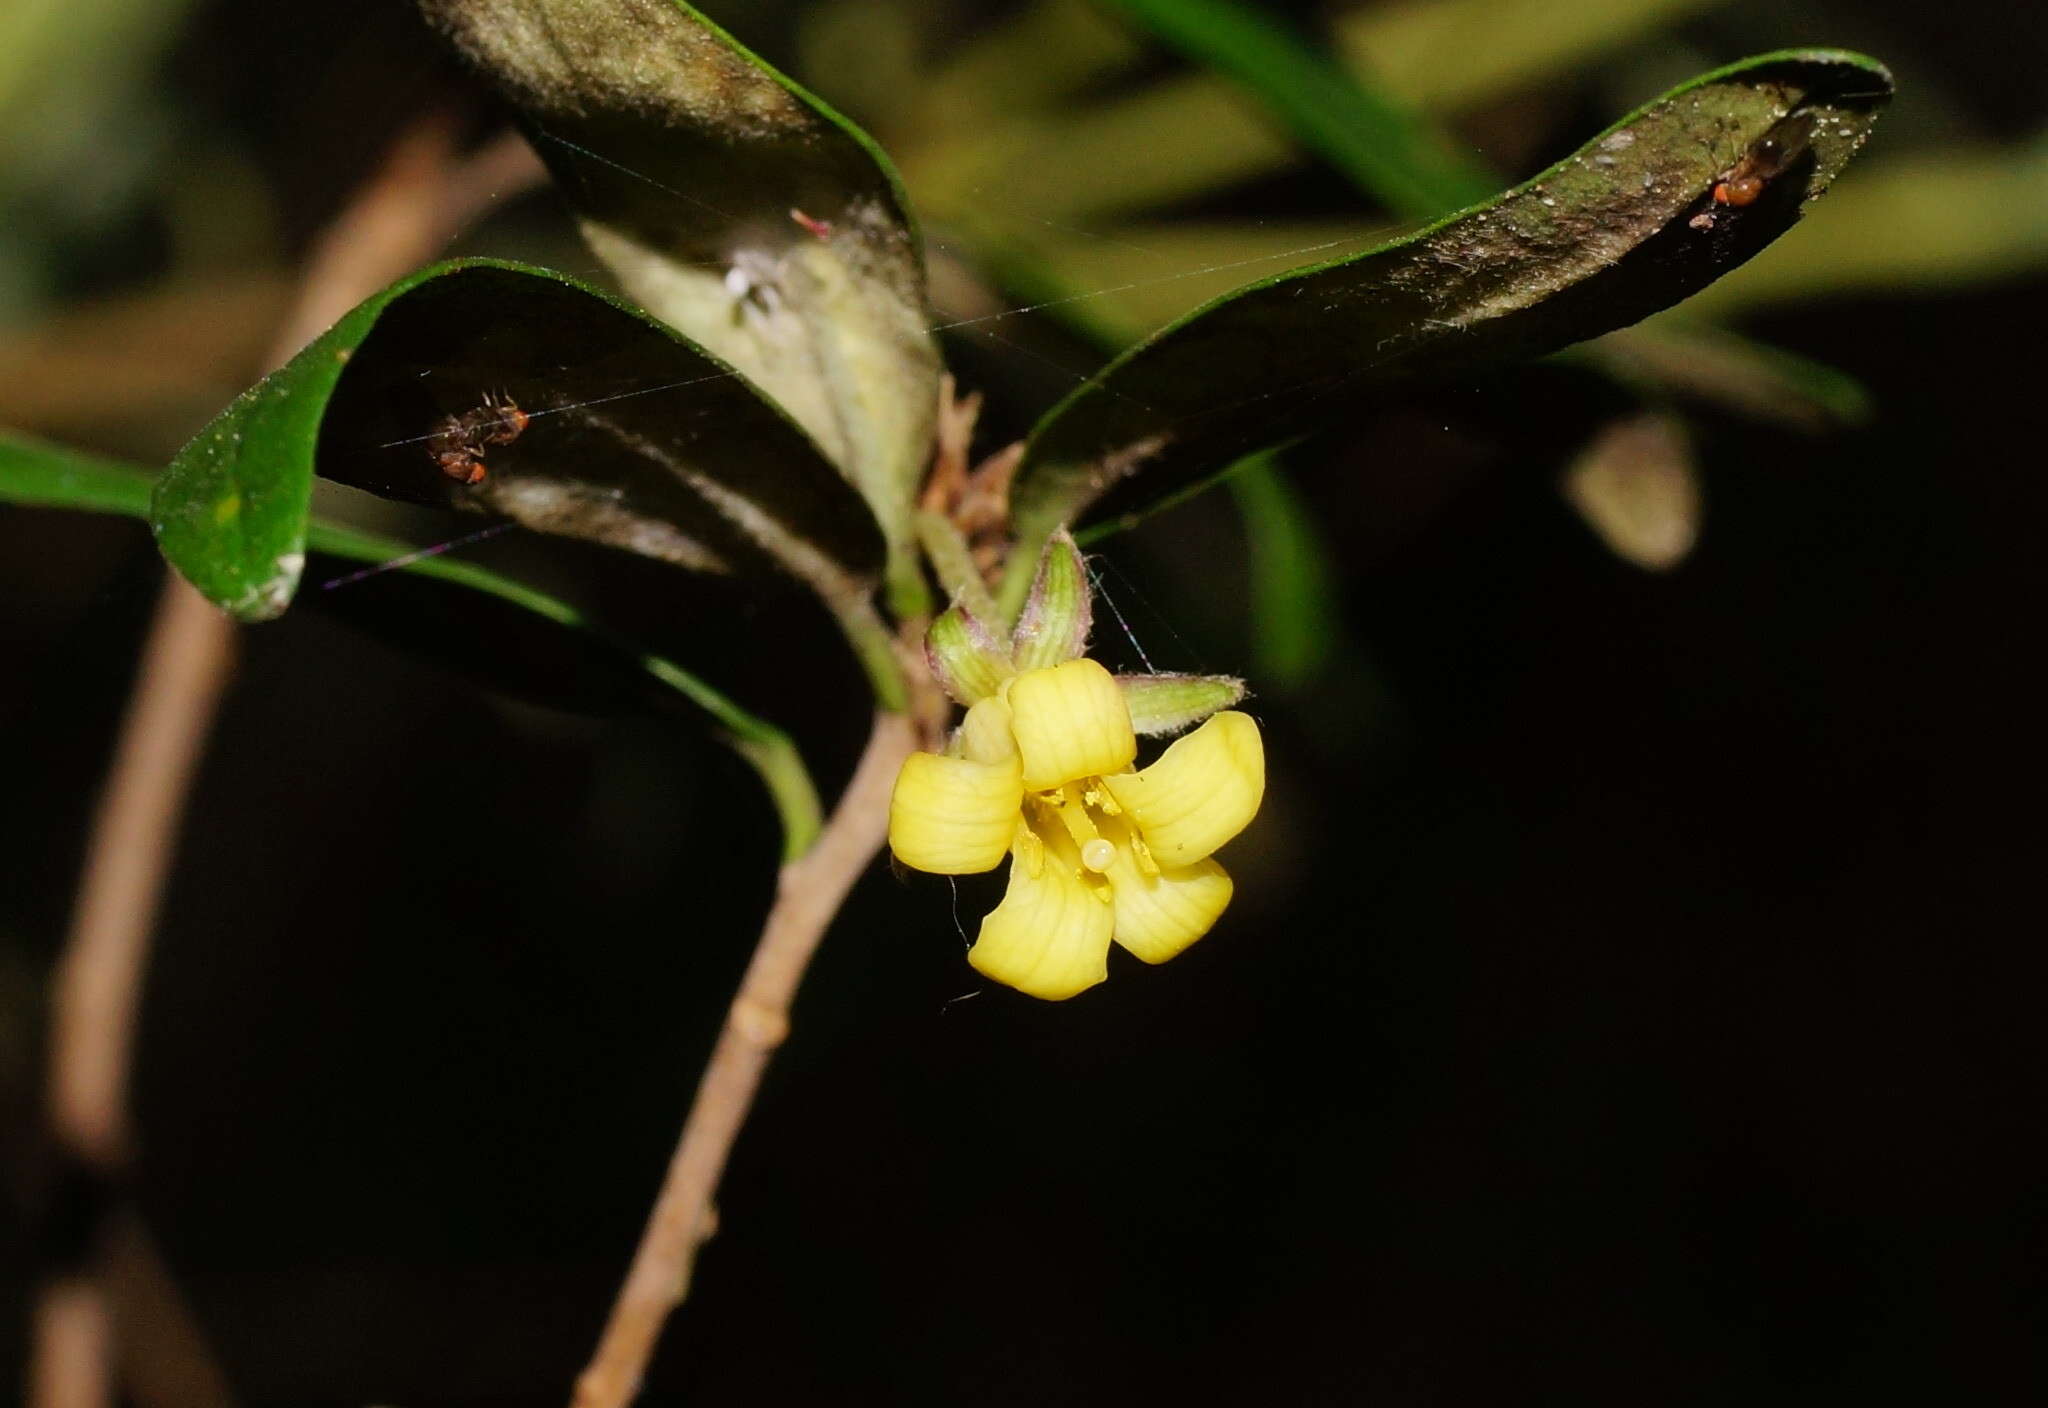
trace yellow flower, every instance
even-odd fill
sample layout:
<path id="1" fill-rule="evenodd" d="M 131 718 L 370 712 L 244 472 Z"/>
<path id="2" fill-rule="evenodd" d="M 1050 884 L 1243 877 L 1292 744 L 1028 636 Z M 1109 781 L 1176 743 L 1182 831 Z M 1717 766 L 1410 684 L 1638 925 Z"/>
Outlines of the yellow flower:
<path id="1" fill-rule="evenodd" d="M 968 960 L 982 975 L 1051 1001 L 1072 996 L 1105 979 L 1108 946 L 1115 941 L 1147 963 L 1164 963 L 1206 933 L 1231 899 L 1232 881 L 1210 855 L 1249 823 L 1263 798 L 1264 764 L 1259 728 L 1247 714 L 1218 712 L 1147 767 L 1132 773 L 1137 743 L 1122 686 L 1098 662 L 1082 658 L 1017 674 L 971 707 L 947 754 L 914 754 L 899 774 L 891 805 L 890 845 L 897 857 L 910 867 L 942 874 L 982 873 L 1011 858 L 1007 894 L 984 920 Z"/>

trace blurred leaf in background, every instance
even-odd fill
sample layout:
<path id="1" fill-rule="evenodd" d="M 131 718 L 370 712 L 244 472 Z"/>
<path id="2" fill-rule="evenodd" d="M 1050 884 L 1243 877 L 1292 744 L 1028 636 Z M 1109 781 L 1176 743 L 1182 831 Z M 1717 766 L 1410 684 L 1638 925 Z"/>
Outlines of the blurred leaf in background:
<path id="1" fill-rule="evenodd" d="M 98 231 L 159 176 L 167 142 L 150 71 L 192 8 L 188 0 L 16 0 L 0 12 L 0 319 L 18 315 L 45 298 L 68 257 L 67 242 L 81 233 Z"/>

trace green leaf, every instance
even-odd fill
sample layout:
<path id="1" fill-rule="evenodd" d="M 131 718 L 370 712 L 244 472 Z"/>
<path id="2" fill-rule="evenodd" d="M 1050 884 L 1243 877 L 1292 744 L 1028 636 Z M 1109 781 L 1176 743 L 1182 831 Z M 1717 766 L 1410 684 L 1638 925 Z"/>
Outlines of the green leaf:
<path id="1" fill-rule="evenodd" d="M 914 609 L 925 596 L 913 554 L 912 505 L 930 450 L 941 366 L 929 328 L 920 248 L 902 191 L 882 152 L 856 126 L 771 68 L 687 5 L 665 0 L 420 0 L 425 15 L 502 91 L 582 219 L 586 237 L 633 298 L 751 378 L 793 416 L 860 488 L 890 545 L 892 590 L 900 608 Z"/>
<path id="2" fill-rule="evenodd" d="M 245 620 L 269 619 L 287 606 L 303 565 L 312 476 L 316 473 L 392 498 L 508 517 L 535 530 L 580 537 L 696 569 L 718 571 L 783 569 L 812 587 L 841 614 L 861 608 L 883 546 L 861 500 L 798 427 L 733 370 L 670 329 L 561 274 L 497 261 L 466 260 L 423 269 L 367 300 L 278 371 L 247 391 L 181 451 L 158 482 L 151 519 L 164 553 L 206 596 Z M 452 455 L 456 471 L 473 462 L 474 485 L 452 476 L 442 462 Z"/>
<path id="3" fill-rule="evenodd" d="M 1421 219 L 1487 198 L 1498 186 L 1483 167 L 1438 137 L 1416 114 L 1363 84 L 1271 16 L 1230 0 L 1114 0 L 1114 5 L 1201 64 L 1239 80 L 1277 114 L 1302 141 L 1402 217 Z"/>
<path id="4" fill-rule="evenodd" d="M 505 603 L 578 634 L 597 645 L 617 663 L 656 681 L 669 698 L 680 698 L 718 724 L 729 744 L 758 771 L 770 792 L 784 825 L 786 854 L 793 857 L 808 848 L 819 827 L 820 809 L 808 773 L 787 734 L 743 709 L 696 676 L 605 629 L 576 606 L 481 566 L 440 556 L 420 556 L 406 543 L 319 520 L 310 520 L 305 545 L 314 552 L 375 565 L 396 564 L 394 570 L 455 585 Z M 148 517 L 153 475 L 139 468 L 0 432 L 0 501 L 27 506 L 105 512 L 143 519 Z"/>
<path id="5" fill-rule="evenodd" d="M 145 471 L 0 430 L 0 500 L 30 507 L 48 507 L 112 513 L 139 518 L 147 517 L 152 479 Z"/>
<path id="6" fill-rule="evenodd" d="M 1022 558 L 1062 522 L 1134 519 L 1167 496 L 1204 481 L 1244 455 L 1351 415 L 1389 393 L 1493 363 L 1537 356 L 1629 324 L 1686 297 L 1769 244 L 1825 189 L 1861 144 L 1891 91 L 1889 74 L 1874 61 L 1836 50 L 1765 54 L 1702 76 L 1632 114 L 1565 160 L 1504 195 L 1364 254 L 1282 274 L 1220 298 L 1129 351 L 1054 408 L 1034 430 L 1012 495 Z M 1754 203 L 1740 208 L 1715 203 L 1713 185 L 1776 127 L 1796 150 Z M 1003 604 L 1012 610 L 1023 594 L 1015 557 Z"/>

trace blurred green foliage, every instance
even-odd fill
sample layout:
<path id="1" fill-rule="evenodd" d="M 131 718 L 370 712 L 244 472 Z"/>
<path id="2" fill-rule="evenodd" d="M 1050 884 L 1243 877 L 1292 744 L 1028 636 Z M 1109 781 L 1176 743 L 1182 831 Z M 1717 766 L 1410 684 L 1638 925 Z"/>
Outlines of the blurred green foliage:
<path id="1" fill-rule="evenodd" d="M 1680 23 L 1726 6 L 1711 0 L 1414 0 L 1349 8 L 1328 25 L 1326 52 L 1260 7 L 1216 0 L 1181 5 L 1160 0 L 1042 0 L 948 53 L 923 53 L 931 7 L 830 3 L 813 8 L 805 52 L 816 84 L 859 69 L 855 53 L 882 53 L 923 81 L 855 86 L 851 99 L 896 151 L 919 205 L 967 256 L 961 276 L 1021 293 L 1108 347 L 1117 348 L 1244 281 L 1364 239 L 1389 222 L 1420 220 L 1482 197 L 1554 150 L 1564 102 L 1583 85 L 1665 80 L 1700 61 Z M 1818 294 L 1997 278 L 2048 259 L 2048 176 L 2038 150 L 1987 152 L 1949 148 L 1865 163 L 1845 194 L 1820 203 L 1807 229 L 1672 313 L 1572 355 L 1656 403 L 1669 394 L 1806 430 L 1858 417 L 1862 392 L 1836 371 L 1701 322 Z M 1261 614 L 1257 672 L 1283 686 L 1313 678 L 1312 655 L 1273 644 L 1313 636 L 1323 599 L 1298 587 L 1328 571 L 1270 575 L 1318 554 L 1292 490 L 1263 459 L 1246 467 L 1237 484 Z M 1680 559 L 1658 545 L 1696 539 L 1701 500 L 1695 467 L 1671 458 L 1619 518 L 1603 515 L 1613 496 L 1566 495 L 1623 558 L 1660 571 Z M 1320 158 L 1352 182 L 1362 198 L 1350 214 L 1212 214 L 1205 208 Z M 1144 66 L 1146 29 L 1194 63 L 1162 73 Z"/>

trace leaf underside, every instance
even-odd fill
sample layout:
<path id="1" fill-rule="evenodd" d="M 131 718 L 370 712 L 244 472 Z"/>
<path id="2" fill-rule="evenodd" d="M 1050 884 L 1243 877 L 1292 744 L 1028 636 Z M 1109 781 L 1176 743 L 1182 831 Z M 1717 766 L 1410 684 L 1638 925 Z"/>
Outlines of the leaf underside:
<path id="1" fill-rule="evenodd" d="M 1062 522 L 1130 521 L 1252 452 L 1357 414 L 1390 394 L 1492 363 L 1534 357 L 1630 324 L 1679 301 L 1750 258 L 1792 225 L 1860 147 L 1892 89 L 1886 69 L 1859 55 L 1814 49 L 1762 55 L 1695 79 L 1624 119 L 1571 156 L 1508 193 L 1358 256 L 1295 270 L 1224 295 L 1128 351 L 1054 408 L 1034 430 L 1013 493 L 1019 539 L 1028 549 Z M 1717 204 L 1713 186 L 1793 112 L 1801 114 L 1796 152 L 1746 207 Z"/>
<path id="2" fill-rule="evenodd" d="M 581 219 L 591 245 L 636 301 L 749 376 L 806 429 L 861 490 L 899 560 L 910 550 L 912 501 L 929 453 L 940 366 L 929 324 L 920 248 L 905 199 L 887 159 L 859 129 L 764 63 L 689 6 L 668 0 L 420 0 L 425 15 L 505 96 Z"/>
<path id="3" fill-rule="evenodd" d="M 506 516 L 538 531 L 575 536 L 704 571 L 787 571 L 831 599 L 863 595 L 882 564 L 882 542 L 861 500 L 799 427 L 728 367 L 664 326 L 560 274 L 499 261 L 464 260 L 424 269 L 368 300 L 274 374 L 247 391 L 186 447 L 158 481 L 151 521 L 165 555 L 209 597 L 245 620 L 269 619 L 287 606 L 302 567 L 314 473 L 394 499 Z M 450 475 L 438 458 L 453 445 L 474 452 L 476 484 Z M 470 429 L 451 439 L 451 418 L 465 418 Z M 510 407 L 526 418 L 511 434 Z"/>

